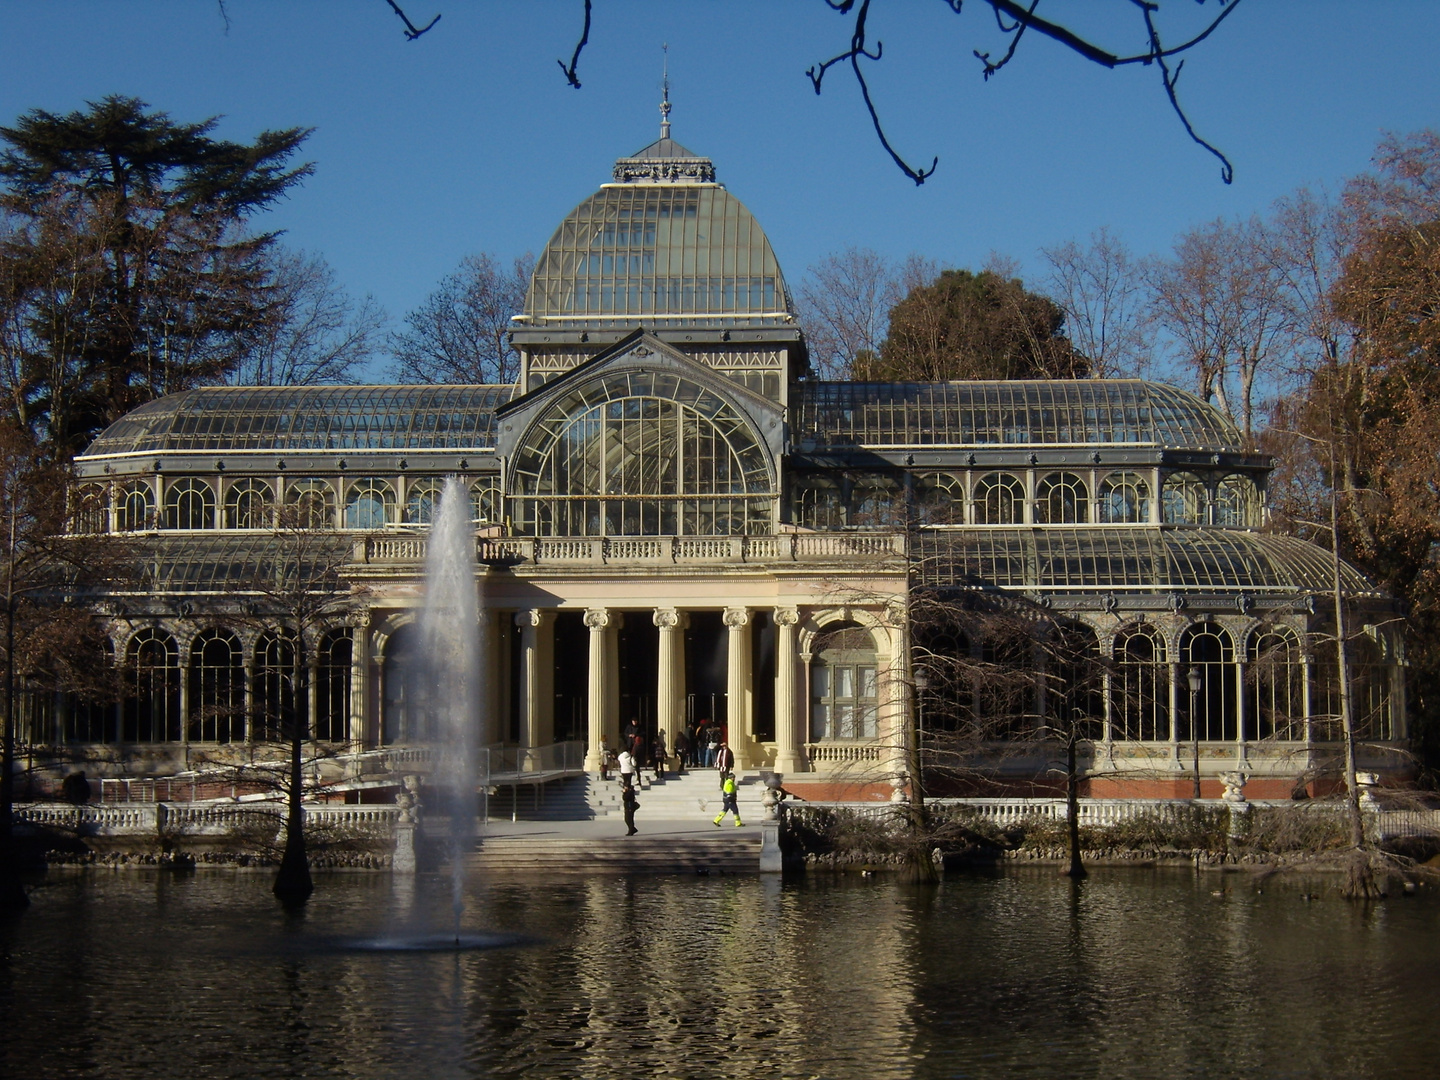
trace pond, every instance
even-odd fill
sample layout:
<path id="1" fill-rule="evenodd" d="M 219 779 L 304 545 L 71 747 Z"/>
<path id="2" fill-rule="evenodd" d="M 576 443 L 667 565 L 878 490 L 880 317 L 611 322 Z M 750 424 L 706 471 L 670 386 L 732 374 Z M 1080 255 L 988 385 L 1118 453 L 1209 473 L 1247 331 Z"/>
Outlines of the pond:
<path id="1" fill-rule="evenodd" d="M 365 947 L 380 939 L 450 933 L 448 881 L 361 874 L 323 874 L 306 913 L 287 918 L 269 895 L 270 875 L 249 872 L 53 871 L 23 916 L 0 924 L 0 1077 L 824 1077 L 1414 1077 L 1434 1074 L 1440 1057 L 1440 898 L 1431 887 L 1365 908 L 1338 899 L 1335 880 L 1207 874 L 1173 870 L 1100 870 L 1076 888 L 1047 868 L 951 876 L 934 888 L 857 875 L 790 878 L 649 876 L 472 883 L 463 931 L 494 936 L 470 951 L 394 951 Z"/>

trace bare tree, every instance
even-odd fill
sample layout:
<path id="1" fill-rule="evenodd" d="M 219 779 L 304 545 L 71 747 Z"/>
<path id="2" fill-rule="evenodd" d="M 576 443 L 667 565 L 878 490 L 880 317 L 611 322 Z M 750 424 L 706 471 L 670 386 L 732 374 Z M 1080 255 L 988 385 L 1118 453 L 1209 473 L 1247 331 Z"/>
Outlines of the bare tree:
<path id="1" fill-rule="evenodd" d="M 268 297 L 265 319 L 250 334 L 244 355 L 235 368 L 225 374 L 225 383 L 232 385 L 312 385 L 353 381 L 377 352 L 387 319 L 379 305 L 368 295 L 357 303 L 346 294 L 328 263 L 321 256 L 284 250 L 273 259 L 269 283 L 264 287 Z"/>
<path id="2" fill-rule="evenodd" d="M 1066 312 L 1066 332 L 1078 350 L 1088 358 L 1093 378 L 1139 377 L 1149 373 L 1153 346 L 1146 283 L 1147 261 L 1134 256 L 1118 235 L 1103 227 L 1092 234 L 1084 248 L 1072 240 L 1040 252 L 1051 270 L 1041 286 Z"/>
<path id="3" fill-rule="evenodd" d="M 869 248 L 848 247 L 842 251 L 827 255 L 809 268 L 798 292 L 799 317 L 806 334 L 811 361 L 818 378 L 841 380 L 852 378 L 856 369 L 874 361 L 887 334 L 891 309 L 916 285 L 927 283 L 939 274 L 939 265 L 914 253 L 897 265 Z"/>
<path id="4" fill-rule="evenodd" d="M 529 254 L 516 259 L 508 270 L 488 252 L 468 256 L 420 306 L 405 317 L 405 327 L 391 338 L 395 359 L 390 375 L 404 383 L 513 384 L 518 378 L 518 355 L 508 341 L 510 317 L 522 311 L 535 260 Z"/>
<path id="5" fill-rule="evenodd" d="M 1153 263 L 1150 274 L 1154 318 L 1178 351 L 1180 363 L 1194 374 L 1200 397 L 1213 401 L 1235 421 L 1247 439 L 1254 439 L 1260 388 L 1282 372 L 1281 356 L 1290 332 L 1288 314 L 1265 226 L 1257 219 L 1234 224 L 1219 220 L 1190 230 L 1177 240 L 1173 257 Z"/>

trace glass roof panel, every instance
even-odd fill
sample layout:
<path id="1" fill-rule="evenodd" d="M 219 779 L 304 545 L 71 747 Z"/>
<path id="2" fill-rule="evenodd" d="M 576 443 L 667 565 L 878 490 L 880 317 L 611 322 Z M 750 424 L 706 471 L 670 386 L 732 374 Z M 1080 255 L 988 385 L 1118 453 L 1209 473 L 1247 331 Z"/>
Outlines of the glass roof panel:
<path id="1" fill-rule="evenodd" d="M 771 244 L 751 214 L 733 195 L 717 185 L 661 184 L 607 185 L 579 205 L 558 228 L 538 260 L 523 309 L 530 318 L 696 315 L 701 316 L 750 316 L 788 314 L 793 307 Z"/>
<path id="2" fill-rule="evenodd" d="M 206 387 L 164 397 L 135 408 L 100 434 L 83 456 L 160 451 L 458 449 L 477 451 L 493 448 L 495 439 L 495 410 L 515 395 L 513 386 L 396 386 L 242 387 Z"/>
<path id="3" fill-rule="evenodd" d="M 1098 528 L 1050 529 L 992 528 L 933 533 L 917 538 L 914 547 L 919 583 L 933 587 L 982 587 L 1057 590 L 1120 590 L 1150 592 L 1218 591 L 1237 592 L 1325 592 L 1330 586 L 1330 557 L 1322 549 L 1292 537 L 1227 530 Z M 1380 595 L 1379 590 L 1354 568 L 1347 565 L 1342 569 L 1344 591 L 1353 595 Z"/>
<path id="4" fill-rule="evenodd" d="M 902 446 L 1128 445 L 1237 451 L 1244 447 L 1239 430 L 1216 409 L 1179 388 L 1137 380 L 1030 381 L 971 381 L 911 383 L 801 382 L 792 401 L 796 441 L 827 448 Z"/>

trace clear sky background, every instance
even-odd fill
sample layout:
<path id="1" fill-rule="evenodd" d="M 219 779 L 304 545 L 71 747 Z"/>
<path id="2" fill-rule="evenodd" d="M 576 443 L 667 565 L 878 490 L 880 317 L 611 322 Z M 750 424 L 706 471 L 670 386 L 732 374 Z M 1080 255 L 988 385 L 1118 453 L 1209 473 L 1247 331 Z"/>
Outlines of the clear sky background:
<path id="1" fill-rule="evenodd" d="M 184 121 L 222 115 L 221 136 L 247 140 L 264 128 L 315 127 L 306 151 L 317 173 L 262 224 L 286 230 L 287 244 L 325 255 L 352 294 L 372 294 L 398 321 L 470 252 L 538 253 L 568 210 L 608 179 L 611 164 L 657 137 L 662 42 L 669 42 L 674 138 L 716 162 L 719 179 L 757 214 L 793 287 L 822 255 L 855 244 L 898 258 L 914 251 L 952 265 L 978 268 L 994 250 L 1019 260 L 1028 278 L 1041 274 L 1038 250 L 1110 226 L 1138 252 L 1164 252 L 1180 231 L 1210 219 L 1255 214 L 1301 184 L 1332 186 L 1365 169 L 1381 132 L 1440 126 L 1440 3 L 1422 0 L 1247 0 L 1187 63 L 1179 87 L 1196 129 L 1230 155 L 1236 180 L 1225 186 L 1216 160 L 1186 137 L 1151 67 L 1106 71 L 1033 34 L 1006 70 L 985 84 L 971 49 L 1004 51 L 988 9 L 973 0 L 957 18 L 942 0 L 873 0 L 869 34 L 884 43 L 885 59 L 865 69 L 895 146 L 916 165 L 940 157 L 937 174 L 918 189 L 884 156 L 848 71 L 835 70 L 821 98 L 812 93 L 805 68 L 845 48 L 851 22 L 815 0 L 597 0 L 578 91 L 567 86 L 555 60 L 570 57 L 583 18 L 581 0 L 402 0 L 413 21 L 444 15 L 426 36 L 409 43 L 384 0 L 227 0 L 228 28 L 215 0 L 0 0 L 0 124 L 33 107 L 66 112 L 111 93 L 138 96 Z M 1079 21 L 1117 50 L 1144 47 L 1139 25 L 1124 0 L 1046 0 L 1040 14 Z M 1200 26 L 1216 5 L 1166 0 L 1163 12 L 1176 28 Z"/>

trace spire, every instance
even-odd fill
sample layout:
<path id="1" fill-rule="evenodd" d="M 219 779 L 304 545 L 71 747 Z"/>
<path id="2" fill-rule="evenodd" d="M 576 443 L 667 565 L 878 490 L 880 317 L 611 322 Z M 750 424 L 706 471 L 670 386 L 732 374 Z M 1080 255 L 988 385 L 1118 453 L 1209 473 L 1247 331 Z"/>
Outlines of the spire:
<path id="1" fill-rule="evenodd" d="M 663 95 L 660 110 L 662 118 L 660 135 L 661 139 L 669 139 L 671 126 L 669 118 L 671 107 L 668 94 L 669 90 L 668 77 L 668 43 L 664 43 L 661 50 L 664 54 L 663 79 Z"/>

